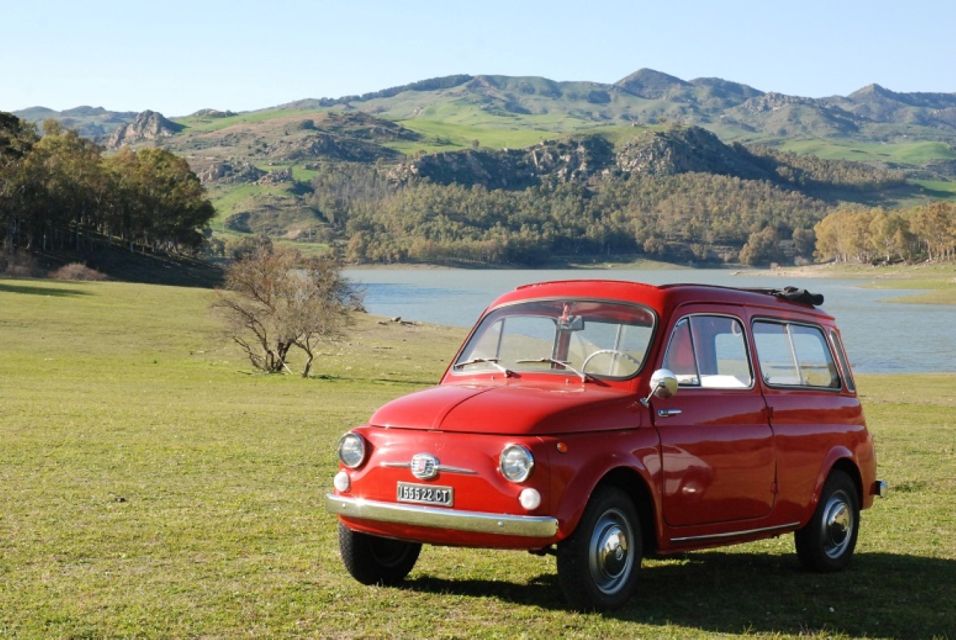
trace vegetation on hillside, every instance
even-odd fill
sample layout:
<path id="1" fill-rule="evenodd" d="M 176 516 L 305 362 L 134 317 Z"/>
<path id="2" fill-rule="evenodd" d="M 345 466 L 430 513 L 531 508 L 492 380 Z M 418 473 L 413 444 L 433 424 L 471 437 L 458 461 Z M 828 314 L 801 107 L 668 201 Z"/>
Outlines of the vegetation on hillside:
<path id="1" fill-rule="evenodd" d="M 202 185 L 185 160 L 163 149 L 149 148 L 136 151 L 127 148 L 107 157 L 97 145 L 52 121 L 45 124 L 42 138 L 28 125 L 8 114 L 0 113 L 0 246 L 8 254 L 21 249 L 37 253 L 90 250 L 105 241 L 140 250 L 194 253 L 203 245 L 205 227 L 215 213 Z"/>

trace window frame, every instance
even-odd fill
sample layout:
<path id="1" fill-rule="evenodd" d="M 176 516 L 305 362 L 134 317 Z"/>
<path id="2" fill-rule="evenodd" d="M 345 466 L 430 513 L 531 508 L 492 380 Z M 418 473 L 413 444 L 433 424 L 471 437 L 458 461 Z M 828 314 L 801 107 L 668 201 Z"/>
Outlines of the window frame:
<path id="1" fill-rule="evenodd" d="M 771 389 L 824 391 L 832 393 L 843 393 L 845 389 L 845 381 L 841 371 L 841 365 L 836 357 L 828 335 L 828 330 L 822 325 L 806 321 L 785 319 L 768 316 L 752 316 L 751 321 L 751 332 L 754 342 L 754 349 L 757 363 L 760 367 L 760 377 L 762 384 Z M 800 374 L 800 366 L 799 359 L 796 354 L 796 347 L 788 327 L 792 325 L 807 327 L 818 331 L 822 340 L 821 344 L 825 346 L 835 370 L 838 386 L 825 386 L 802 384 L 803 376 L 801 372 L 801 384 L 791 384 L 771 383 L 764 378 L 763 365 L 759 353 L 754 325 L 759 322 L 781 325 L 785 326 L 790 351 L 796 371 Z"/>
<path id="2" fill-rule="evenodd" d="M 835 327 L 829 329 L 828 333 L 831 343 L 831 348 L 837 355 L 837 359 L 839 366 L 843 373 L 841 380 L 848 392 L 856 393 L 856 384 L 850 362 L 843 343 L 842 338 Z"/>
<path id="3" fill-rule="evenodd" d="M 754 366 L 752 350 L 747 335 L 747 324 L 743 318 L 726 312 L 713 312 L 701 311 L 699 312 L 692 312 L 679 317 L 673 324 L 661 357 L 661 367 L 666 362 L 671 341 L 675 330 L 682 321 L 687 320 L 690 340 L 695 368 L 697 372 L 698 384 L 678 383 L 680 390 L 700 390 L 725 392 L 730 391 L 742 392 L 754 390 L 756 383 L 756 370 Z M 740 329 L 750 375 L 750 382 L 749 386 L 731 387 L 710 387 L 701 385 L 702 377 L 696 343 L 690 321 L 694 317 L 711 317 L 726 318 L 737 322 Z"/>

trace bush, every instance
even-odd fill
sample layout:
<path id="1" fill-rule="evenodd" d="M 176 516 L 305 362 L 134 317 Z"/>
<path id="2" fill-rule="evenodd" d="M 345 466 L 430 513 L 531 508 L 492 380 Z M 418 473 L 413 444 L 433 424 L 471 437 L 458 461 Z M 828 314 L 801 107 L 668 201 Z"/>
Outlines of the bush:
<path id="1" fill-rule="evenodd" d="M 58 280 L 87 281 L 100 281 L 108 279 L 106 275 L 79 262 L 73 262 L 65 265 L 49 273 L 50 278 Z"/>

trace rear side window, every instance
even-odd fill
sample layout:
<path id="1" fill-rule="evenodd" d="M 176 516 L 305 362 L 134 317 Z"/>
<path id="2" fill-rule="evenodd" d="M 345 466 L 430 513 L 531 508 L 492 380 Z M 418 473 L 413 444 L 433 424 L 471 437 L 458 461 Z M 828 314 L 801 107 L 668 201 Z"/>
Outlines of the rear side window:
<path id="1" fill-rule="evenodd" d="M 842 341 L 836 331 L 831 330 L 830 333 L 832 344 L 839 360 L 845 377 L 847 387 L 849 391 L 855 391 L 855 384 L 852 372 Z"/>
<path id="2" fill-rule="evenodd" d="M 833 358 L 822 330 L 816 326 L 760 320 L 753 323 L 753 334 L 762 376 L 767 384 L 778 386 L 816 387 L 838 389 L 841 384 Z"/>
<path id="3" fill-rule="evenodd" d="M 681 386 L 706 388 L 749 388 L 753 381 L 742 325 L 737 319 L 725 316 L 695 315 L 680 320 L 673 329 L 662 366 L 674 372 Z"/>

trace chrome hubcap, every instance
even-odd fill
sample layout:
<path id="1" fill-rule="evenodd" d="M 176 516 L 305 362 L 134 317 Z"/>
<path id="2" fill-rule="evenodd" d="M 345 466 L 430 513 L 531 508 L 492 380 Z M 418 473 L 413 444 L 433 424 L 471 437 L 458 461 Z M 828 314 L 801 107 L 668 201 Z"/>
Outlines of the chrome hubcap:
<path id="1" fill-rule="evenodd" d="M 613 509 L 603 513 L 594 527 L 589 543 L 589 570 L 596 586 L 602 593 L 612 594 L 620 590 L 626 582 L 633 568 L 634 556 L 632 530 L 625 516 L 619 510 Z"/>
<path id="2" fill-rule="evenodd" d="M 824 508 L 822 524 L 823 528 L 824 553 L 831 559 L 836 559 L 843 555 L 849 546 L 855 525 L 854 516 L 849 499 L 844 492 L 840 491 L 830 496 Z"/>

